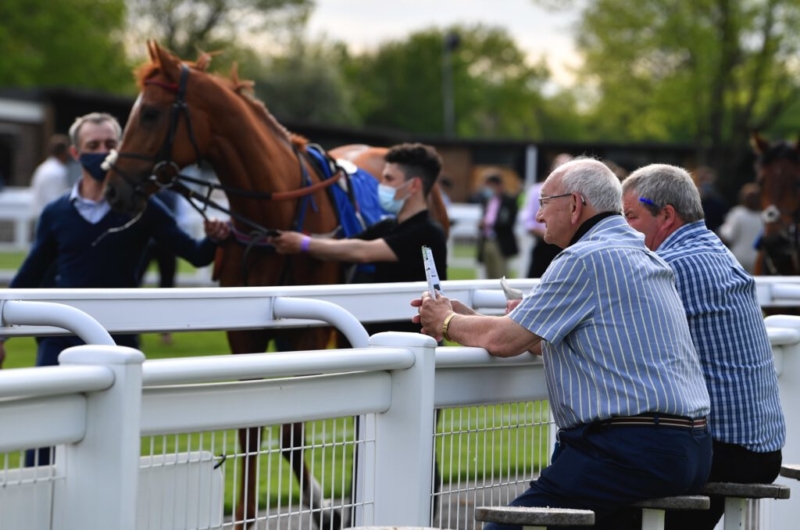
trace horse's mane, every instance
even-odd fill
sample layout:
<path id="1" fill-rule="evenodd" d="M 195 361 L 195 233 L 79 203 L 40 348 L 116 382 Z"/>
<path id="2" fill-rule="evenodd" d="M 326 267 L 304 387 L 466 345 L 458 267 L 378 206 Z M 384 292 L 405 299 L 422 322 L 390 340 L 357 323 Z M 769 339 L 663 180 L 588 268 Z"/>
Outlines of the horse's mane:
<path id="1" fill-rule="evenodd" d="M 211 54 L 202 53 L 196 62 L 184 62 L 193 70 L 205 74 L 216 82 L 234 93 L 241 98 L 257 118 L 283 136 L 294 146 L 304 152 L 309 141 L 304 137 L 291 132 L 276 119 L 269 111 L 264 103 L 256 98 L 253 92 L 254 82 L 250 80 L 241 80 L 238 75 L 238 69 L 236 63 L 231 67 L 230 79 L 207 71 L 211 58 Z M 144 89 L 146 80 L 156 75 L 160 70 L 160 65 L 157 61 L 143 64 L 137 68 L 135 74 L 137 84 L 140 90 Z"/>

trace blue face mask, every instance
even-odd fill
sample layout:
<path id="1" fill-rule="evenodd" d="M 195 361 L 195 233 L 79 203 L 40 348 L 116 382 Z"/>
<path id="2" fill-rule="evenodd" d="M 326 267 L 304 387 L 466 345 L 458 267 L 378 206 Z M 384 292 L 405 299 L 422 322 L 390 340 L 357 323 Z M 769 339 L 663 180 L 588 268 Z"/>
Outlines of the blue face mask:
<path id="1" fill-rule="evenodd" d="M 395 188 L 384 184 L 379 184 L 378 189 L 378 197 L 380 205 L 387 213 L 398 214 L 405 202 L 406 198 L 400 199 L 396 199 L 394 198 L 396 194 L 404 185 L 399 188 Z"/>
<path id="2" fill-rule="evenodd" d="M 102 164 L 108 155 L 108 153 L 82 153 L 79 158 L 79 162 L 89 175 L 95 180 L 99 182 L 104 182 L 107 171 L 101 167 Z"/>

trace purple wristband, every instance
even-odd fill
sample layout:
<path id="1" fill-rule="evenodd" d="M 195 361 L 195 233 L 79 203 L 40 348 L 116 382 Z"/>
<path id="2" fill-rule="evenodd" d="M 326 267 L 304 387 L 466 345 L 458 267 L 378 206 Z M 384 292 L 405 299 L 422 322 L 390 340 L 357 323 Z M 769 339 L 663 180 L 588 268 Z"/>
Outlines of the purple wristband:
<path id="1" fill-rule="evenodd" d="M 303 236 L 303 238 L 301 242 L 300 247 L 301 252 L 308 252 L 310 244 L 311 238 L 308 236 Z"/>

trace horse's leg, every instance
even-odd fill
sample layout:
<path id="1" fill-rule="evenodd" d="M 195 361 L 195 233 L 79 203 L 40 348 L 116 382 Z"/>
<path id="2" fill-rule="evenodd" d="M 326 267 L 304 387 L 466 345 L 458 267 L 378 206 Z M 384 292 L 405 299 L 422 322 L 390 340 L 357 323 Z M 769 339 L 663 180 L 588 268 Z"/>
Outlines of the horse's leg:
<path id="1" fill-rule="evenodd" d="M 252 526 L 255 521 L 258 500 L 256 496 L 256 487 L 258 479 L 258 463 L 261 444 L 262 431 L 260 427 L 238 429 L 239 445 L 244 455 L 242 462 L 239 484 L 238 483 L 239 497 L 236 505 L 235 516 L 235 530 L 243 530 Z M 268 334 L 263 331 L 256 330 L 252 331 L 242 331 L 228 332 L 227 336 L 232 353 L 236 354 L 249 353 L 256 353 L 265 351 L 269 340 Z"/>

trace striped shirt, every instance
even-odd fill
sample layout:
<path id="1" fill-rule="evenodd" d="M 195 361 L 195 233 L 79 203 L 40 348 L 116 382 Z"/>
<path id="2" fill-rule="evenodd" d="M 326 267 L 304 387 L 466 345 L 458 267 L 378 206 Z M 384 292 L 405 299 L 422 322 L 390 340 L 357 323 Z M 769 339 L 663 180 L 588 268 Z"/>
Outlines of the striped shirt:
<path id="1" fill-rule="evenodd" d="M 560 253 L 547 270 L 540 283 L 509 316 L 516 322 L 543 338 L 543 356 L 549 395 L 556 423 L 562 429 L 619 416 L 629 416 L 649 412 L 671 414 L 695 418 L 706 416 L 710 408 L 709 397 L 687 325 L 684 310 L 675 287 L 673 272 L 665 262 L 645 247 L 642 235 L 630 228 L 621 215 L 613 215 L 598 222 L 578 241 Z"/>
<path id="2" fill-rule="evenodd" d="M 784 446 L 786 428 L 779 397 L 779 388 L 771 348 L 761 310 L 756 298 L 755 282 L 715 234 L 707 229 L 703 220 L 680 227 L 657 248 L 657 254 L 670 264 L 675 272 L 677 287 L 684 304 L 693 341 L 702 366 L 712 403 L 710 419 L 712 438 L 721 442 L 740 445 L 754 452 L 778 451 Z"/>

